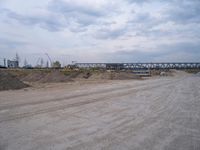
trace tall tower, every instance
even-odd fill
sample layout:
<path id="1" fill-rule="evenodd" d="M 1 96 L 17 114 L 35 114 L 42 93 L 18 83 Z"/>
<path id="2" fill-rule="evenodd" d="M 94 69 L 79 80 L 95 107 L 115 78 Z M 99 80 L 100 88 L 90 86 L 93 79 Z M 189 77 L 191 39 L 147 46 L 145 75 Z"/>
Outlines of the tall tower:
<path id="1" fill-rule="evenodd" d="M 4 67 L 6 67 L 6 59 L 4 57 Z"/>

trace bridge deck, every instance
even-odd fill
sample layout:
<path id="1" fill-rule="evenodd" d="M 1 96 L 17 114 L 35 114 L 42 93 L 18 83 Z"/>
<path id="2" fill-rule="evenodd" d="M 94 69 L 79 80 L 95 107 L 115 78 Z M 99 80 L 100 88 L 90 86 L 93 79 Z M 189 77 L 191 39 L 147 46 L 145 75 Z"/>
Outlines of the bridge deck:
<path id="1" fill-rule="evenodd" d="M 200 62 L 185 62 L 183 63 L 179 62 L 175 63 L 177 62 L 173 63 L 76 63 L 75 65 L 81 68 L 99 68 L 116 69 L 200 69 Z"/>

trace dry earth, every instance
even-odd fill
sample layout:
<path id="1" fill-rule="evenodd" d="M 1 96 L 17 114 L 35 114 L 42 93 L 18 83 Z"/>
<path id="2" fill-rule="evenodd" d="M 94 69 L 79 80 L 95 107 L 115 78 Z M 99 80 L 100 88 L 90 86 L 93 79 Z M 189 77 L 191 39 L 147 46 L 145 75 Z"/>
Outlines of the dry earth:
<path id="1" fill-rule="evenodd" d="M 26 90 L 10 91 L 6 91 L 0 92 L 0 149 L 17 150 L 35 150 L 39 149 L 44 150 L 56 149 L 61 150 L 147 150 L 200 150 L 200 77 L 179 72 L 177 76 L 171 77 L 158 77 L 147 80 L 112 81 L 96 84 L 57 84 L 41 88 L 27 88 Z"/>

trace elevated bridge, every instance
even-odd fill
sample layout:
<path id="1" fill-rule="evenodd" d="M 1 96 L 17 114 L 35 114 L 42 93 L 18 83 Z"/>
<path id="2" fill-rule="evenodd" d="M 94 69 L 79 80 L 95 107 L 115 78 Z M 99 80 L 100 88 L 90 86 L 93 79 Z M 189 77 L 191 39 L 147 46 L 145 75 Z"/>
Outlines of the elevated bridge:
<path id="1" fill-rule="evenodd" d="M 127 70 L 131 69 L 135 70 L 140 69 L 177 69 L 181 70 L 188 69 L 200 69 L 200 62 L 188 62 L 180 63 L 182 62 L 175 63 L 177 62 L 168 63 L 164 63 L 165 62 L 161 63 L 76 63 L 75 65 L 80 68 L 103 68 L 113 70 L 120 70 L 127 69 Z"/>

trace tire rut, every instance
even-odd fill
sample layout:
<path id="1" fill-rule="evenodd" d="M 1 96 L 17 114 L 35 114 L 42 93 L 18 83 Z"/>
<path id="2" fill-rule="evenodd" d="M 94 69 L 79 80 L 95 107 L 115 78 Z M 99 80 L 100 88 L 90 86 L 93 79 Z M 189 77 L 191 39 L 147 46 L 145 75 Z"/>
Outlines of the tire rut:
<path id="1" fill-rule="evenodd" d="M 128 88 L 122 91 L 117 89 L 113 91 L 116 93 L 110 92 L 112 90 L 107 91 L 106 94 L 106 95 L 101 96 L 97 98 L 93 98 L 88 100 L 74 103 L 63 105 L 64 104 L 60 105 L 51 107 L 42 109 L 40 110 L 29 112 L 17 114 L 12 115 L 8 116 L 5 118 L 0 119 L 0 123 L 7 121 L 11 121 L 13 120 L 20 119 L 33 116 L 47 113 L 61 110 L 69 108 L 77 107 L 94 103 L 99 102 L 101 102 L 113 99 L 114 98 L 121 97 L 134 93 L 138 92 L 155 88 L 157 88 L 160 86 L 167 86 L 175 83 L 174 81 L 166 82 L 168 83 L 156 84 L 155 85 L 146 87 L 147 86 L 140 86 L 143 88 Z M 67 99 L 73 99 L 80 97 L 82 97 L 83 96 L 78 96 L 74 95 L 73 97 L 67 97 Z M 66 100 L 66 98 L 62 99 L 57 99 L 57 100 L 58 101 L 62 101 Z M 88 96 L 88 94 L 82 94 L 80 95 Z M 96 92 L 96 93 L 101 94 L 103 93 Z M 27 105 L 22 105 L 22 106 L 26 106 Z M 94 93 L 91 95 L 95 95 Z M 55 100 L 53 100 L 51 101 L 57 101 Z M 176 81 L 177 82 L 180 80 Z M 41 104 L 40 102 L 39 104 Z M 36 105 L 35 103 L 34 105 Z M 21 105 L 19 106 L 21 107 Z M 12 106 L 11 108 L 13 108 Z"/>

